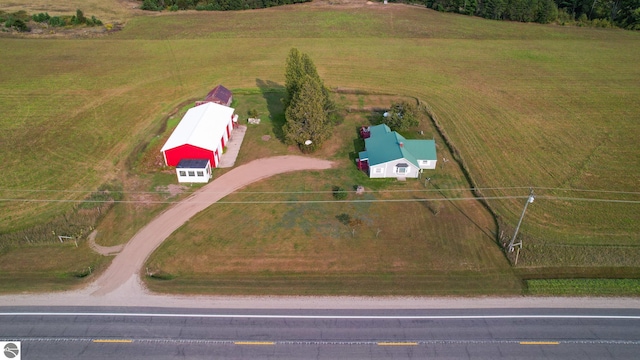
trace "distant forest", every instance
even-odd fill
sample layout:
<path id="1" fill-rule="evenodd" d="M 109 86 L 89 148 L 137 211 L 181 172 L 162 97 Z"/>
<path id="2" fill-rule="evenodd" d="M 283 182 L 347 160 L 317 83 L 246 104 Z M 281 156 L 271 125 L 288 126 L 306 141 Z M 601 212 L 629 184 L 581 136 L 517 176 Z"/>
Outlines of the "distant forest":
<path id="1" fill-rule="evenodd" d="M 217 11 L 236 10 L 257 9 L 289 4 L 309 2 L 312 0 L 143 0 L 140 8 L 144 10 L 157 11 L 168 10 L 173 11 L 194 9 L 199 10 Z"/>
<path id="2" fill-rule="evenodd" d="M 631 30 L 640 30 L 640 0 L 388 0 L 392 2 L 399 2 L 424 5 L 435 10 L 446 12 L 453 12 L 497 20 L 505 20 L 527 22 L 570 24 L 581 26 L 608 27 L 619 27 Z"/>
<path id="3" fill-rule="evenodd" d="M 562 25 L 570 25 L 600 27 L 618 27 L 631 30 L 640 30 L 640 0 L 387 0 L 393 2 L 423 5 L 434 10 L 445 12 L 451 12 L 497 20 L 504 20 L 524 22 L 550 23 L 556 22 Z M 309 2 L 313 0 L 143 0 L 141 6 L 142 10 L 159 11 L 167 10 L 174 11 L 191 9 L 217 11 L 255 9 L 298 3 Z"/>

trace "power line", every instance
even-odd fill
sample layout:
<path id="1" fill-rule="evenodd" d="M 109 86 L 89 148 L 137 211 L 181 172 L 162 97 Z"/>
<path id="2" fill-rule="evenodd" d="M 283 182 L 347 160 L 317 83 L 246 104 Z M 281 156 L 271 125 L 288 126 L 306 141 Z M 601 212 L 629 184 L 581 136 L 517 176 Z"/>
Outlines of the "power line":
<path id="1" fill-rule="evenodd" d="M 571 192 L 584 192 L 610 194 L 635 195 L 640 195 L 640 192 L 619 191 L 613 190 L 579 189 L 540 187 L 488 187 L 466 188 L 442 188 L 420 189 L 372 190 L 367 190 L 367 193 L 399 193 L 422 192 L 464 191 L 512 190 L 530 189 L 539 190 L 547 190 Z M 302 190 L 300 191 L 236 191 L 228 195 L 245 194 L 324 194 L 333 193 L 333 190 Z M 20 189 L 0 188 L 0 191 L 14 192 L 53 193 L 69 193 L 88 194 L 101 191 L 99 190 L 68 190 L 46 189 Z M 166 194 L 170 190 L 159 190 L 157 191 L 116 191 L 122 194 Z M 202 192 L 212 194 L 223 192 L 209 191 Z M 348 193 L 355 193 L 355 191 L 342 191 Z"/>
<path id="2" fill-rule="evenodd" d="M 472 197 L 448 198 L 450 197 L 415 199 L 369 199 L 347 200 L 250 200 L 228 201 L 218 201 L 212 204 L 291 204 L 306 203 L 310 204 L 323 203 L 387 203 L 410 202 L 443 201 L 459 201 L 482 200 L 523 199 L 530 197 L 528 195 L 520 196 L 515 195 L 513 196 Z M 181 201 L 142 200 L 85 200 L 63 199 L 31 199 L 9 198 L 0 198 L 0 202 L 15 202 L 68 203 L 124 203 L 137 204 L 141 203 L 150 204 L 173 204 L 178 203 Z M 640 200 L 605 199 L 589 198 L 561 197 L 549 196 L 536 196 L 536 199 L 571 201 L 601 202 L 614 203 L 640 204 Z M 206 201 L 188 201 L 191 203 L 210 203 Z"/>

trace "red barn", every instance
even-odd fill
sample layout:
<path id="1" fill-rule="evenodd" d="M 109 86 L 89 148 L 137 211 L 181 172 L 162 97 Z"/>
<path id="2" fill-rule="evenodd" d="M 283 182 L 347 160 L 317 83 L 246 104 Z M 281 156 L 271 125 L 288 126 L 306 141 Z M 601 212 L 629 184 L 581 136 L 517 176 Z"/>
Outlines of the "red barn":
<path id="1" fill-rule="evenodd" d="M 167 166 L 177 166 L 182 159 L 208 159 L 213 168 L 217 167 L 220 157 L 233 129 L 234 109 L 226 106 L 213 103 L 207 103 L 188 110 L 161 150 Z"/>

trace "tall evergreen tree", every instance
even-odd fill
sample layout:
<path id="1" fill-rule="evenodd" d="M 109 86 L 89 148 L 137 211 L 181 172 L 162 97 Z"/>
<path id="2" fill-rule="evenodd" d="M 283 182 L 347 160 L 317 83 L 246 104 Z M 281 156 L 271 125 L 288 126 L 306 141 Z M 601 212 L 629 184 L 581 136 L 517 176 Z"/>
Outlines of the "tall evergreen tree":
<path id="1" fill-rule="evenodd" d="M 287 142 L 290 144 L 299 146 L 303 152 L 310 152 L 319 148 L 324 141 L 328 139 L 331 133 L 331 126 L 324 108 L 324 103 L 323 86 L 318 80 L 307 74 L 306 73 L 299 84 L 299 89 L 293 96 L 290 103 L 285 112 L 285 116 L 286 122 L 283 129 Z"/>
<path id="2" fill-rule="evenodd" d="M 304 77 L 305 71 L 305 67 L 302 59 L 302 55 L 297 48 L 292 48 L 290 51 L 286 61 L 285 70 L 285 85 L 286 95 L 284 101 L 285 109 L 288 107 L 294 96 L 300 87 L 300 83 Z"/>
<path id="3" fill-rule="evenodd" d="M 299 52 L 296 48 L 292 48 L 287 58 L 285 70 L 285 82 L 286 96 L 284 100 L 286 122 L 283 130 L 288 143 L 298 145 L 304 152 L 310 152 L 320 147 L 323 142 L 329 137 L 331 130 L 331 125 L 328 114 L 333 111 L 334 105 L 330 97 L 330 92 L 324 85 L 311 58 L 306 54 Z"/>

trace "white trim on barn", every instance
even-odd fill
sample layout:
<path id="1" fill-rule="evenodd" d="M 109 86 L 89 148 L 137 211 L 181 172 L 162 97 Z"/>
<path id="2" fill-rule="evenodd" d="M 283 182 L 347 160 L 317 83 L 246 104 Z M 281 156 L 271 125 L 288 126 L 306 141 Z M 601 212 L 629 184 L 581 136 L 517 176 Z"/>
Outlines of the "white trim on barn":
<path id="1" fill-rule="evenodd" d="M 211 165 L 209 160 L 201 159 L 182 159 L 176 167 L 176 173 L 179 183 L 207 183 L 211 178 Z"/>

